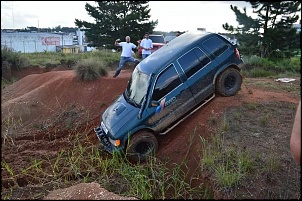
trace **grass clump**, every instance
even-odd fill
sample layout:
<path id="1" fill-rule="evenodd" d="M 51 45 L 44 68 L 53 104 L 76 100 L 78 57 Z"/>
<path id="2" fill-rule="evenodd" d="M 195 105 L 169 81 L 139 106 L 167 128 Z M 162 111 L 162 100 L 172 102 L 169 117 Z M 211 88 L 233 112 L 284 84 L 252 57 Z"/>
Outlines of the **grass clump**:
<path id="1" fill-rule="evenodd" d="M 18 81 L 18 79 L 14 77 L 9 77 L 11 78 L 6 79 L 2 77 L 1 82 L 1 89 L 4 89 L 5 87 L 10 85 L 17 81 Z"/>
<path id="2" fill-rule="evenodd" d="M 14 53 L 13 49 L 9 48 L 5 46 L 2 48 L 1 49 L 1 56 L 2 64 L 4 60 L 5 61 L 9 63 L 9 65 L 6 65 L 11 67 L 11 69 L 20 70 L 20 69 L 28 67 L 30 64 L 29 60 L 23 55 L 21 53 L 15 52 Z M 3 66 L 2 69 L 3 71 Z"/>
<path id="3" fill-rule="evenodd" d="M 80 61 L 78 61 L 74 67 L 74 69 L 78 78 L 83 81 L 90 80 L 96 80 L 100 78 L 102 76 L 107 76 L 108 74 L 108 72 L 105 66 L 106 66 L 104 62 L 99 60 L 95 60 L 91 58 L 87 58 L 89 59 L 84 59 Z"/>

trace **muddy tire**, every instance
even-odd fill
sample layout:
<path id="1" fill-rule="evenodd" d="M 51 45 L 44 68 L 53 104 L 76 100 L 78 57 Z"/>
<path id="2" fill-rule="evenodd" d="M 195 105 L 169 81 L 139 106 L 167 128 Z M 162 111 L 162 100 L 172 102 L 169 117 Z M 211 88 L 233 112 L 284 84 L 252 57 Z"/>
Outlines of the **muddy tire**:
<path id="1" fill-rule="evenodd" d="M 130 140 L 126 150 L 127 156 L 131 161 L 136 162 L 143 162 L 147 160 L 150 157 L 154 156 L 158 149 L 158 142 L 154 134 L 147 131 L 141 131 L 134 134 L 130 137 Z"/>
<path id="2" fill-rule="evenodd" d="M 239 71 L 233 68 L 229 68 L 225 70 L 218 76 L 218 77 L 216 81 L 216 92 L 221 95 L 226 97 L 235 95 L 240 89 L 241 87 L 242 81 L 242 77 Z"/>

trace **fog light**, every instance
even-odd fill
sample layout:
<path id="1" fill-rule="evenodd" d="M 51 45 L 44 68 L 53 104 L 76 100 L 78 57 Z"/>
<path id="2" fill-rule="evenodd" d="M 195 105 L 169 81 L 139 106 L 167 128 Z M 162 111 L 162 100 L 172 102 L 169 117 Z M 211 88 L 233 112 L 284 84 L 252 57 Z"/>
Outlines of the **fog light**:
<path id="1" fill-rule="evenodd" d="M 112 145 L 113 143 L 114 146 L 118 146 L 116 147 L 120 146 L 120 140 L 118 139 L 119 140 L 114 140 L 109 138 L 109 139 Z"/>

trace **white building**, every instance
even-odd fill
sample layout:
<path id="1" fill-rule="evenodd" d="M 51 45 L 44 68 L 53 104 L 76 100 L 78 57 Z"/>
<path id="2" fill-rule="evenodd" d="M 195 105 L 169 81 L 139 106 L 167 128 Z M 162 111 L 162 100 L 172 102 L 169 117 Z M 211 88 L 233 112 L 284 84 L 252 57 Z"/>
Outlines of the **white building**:
<path id="1" fill-rule="evenodd" d="M 53 33 L 27 33 L 23 32 L 11 33 L 2 33 L 1 31 L 1 48 L 6 47 L 10 48 L 17 52 L 27 53 L 40 52 L 56 52 L 56 47 L 59 46 L 73 45 L 73 34 Z"/>

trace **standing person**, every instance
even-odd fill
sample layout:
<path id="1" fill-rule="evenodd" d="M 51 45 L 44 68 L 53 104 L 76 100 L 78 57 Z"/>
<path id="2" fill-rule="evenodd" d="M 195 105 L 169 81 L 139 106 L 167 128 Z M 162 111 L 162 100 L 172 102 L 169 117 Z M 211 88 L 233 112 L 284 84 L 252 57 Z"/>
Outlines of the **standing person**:
<path id="1" fill-rule="evenodd" d="M 151 50 L 153 47 L 152 41 L 149 37 L 149 33 L 147 31 L 144 36 L 144 38 L 140 43 L 139 45 L 142 49 L 142 60 L 149 56 L 151 54 Z"/>
<path id="2" fill-rule="evenodd" d="M 120 42 L 119 43 L 120 39 L 118 39 L 115 41 L 115 45 L 117 46 L 121 46 L 122 47 L 122 51 L 120 60 L 119 65 L 113 77 L 115 77 L 114 78 L 118 76 L 122 68 L 126 62 L 132 62 L 136 64 L 138 64 L 140 61 L 132 57 L 132 49 L 134 49 L 138 47 L 134 44 L 130 42 L 130 36 L 126 36 L 125 38 L 126 42 Z"/>

